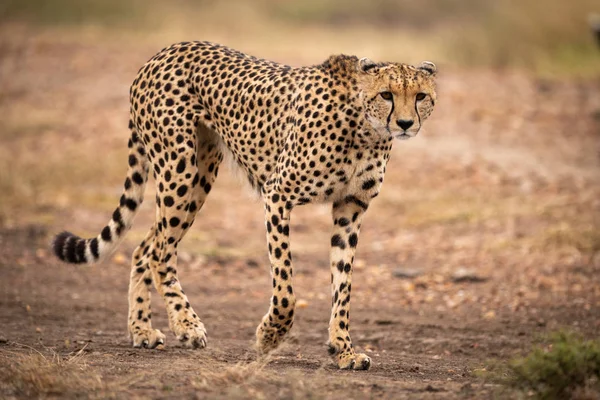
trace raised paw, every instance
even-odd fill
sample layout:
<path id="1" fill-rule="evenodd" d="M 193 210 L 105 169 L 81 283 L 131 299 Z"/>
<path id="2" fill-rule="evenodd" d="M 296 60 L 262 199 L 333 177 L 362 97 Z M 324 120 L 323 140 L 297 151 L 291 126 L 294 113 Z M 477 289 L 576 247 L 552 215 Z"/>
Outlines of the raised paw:
<path id="1" fill-rule="evenodd" d="M 165 336 L 162 332 L 157 329 L 148 329 L 144 330 L 140 330 L 136 332 L 132 333 L 133 341 L 133 347 L 138 348 L 147 348 L 151 349 L 164 345 L 165 341 Z"/>
<path id="2" fill-rule="evenodd" d="M 352 353 L 347 353 L 343 354 L 336 355 L 336 360 L 339 368 L 342 369 L 365 370 L 369 370 L 372 364 L 371 360 L 366 354 L 358 353 L 360 354 Z"/>
<path id="3" fill-rule="evenodd" d="M 281 341 L 283 336 L 283 332 L 280 332 L 277 328 L 271 327 L 263 322 L 258 326 L 256 333 L 257 343 L 257 349 L 259 354 L 266 354 L 278 347 Z"/>
<path id="4" fill-rule="evenodd" d="M 205 348 L 207 344 L 207 333 L 202 323 L 198 321 L 191 326 L 186 326 L 183 324 L 178 324 L 179 326 L 174 328 L 173 330 L 176 335 L 178 340 L 187 347 L 196 349 L 197 348 Z"/>

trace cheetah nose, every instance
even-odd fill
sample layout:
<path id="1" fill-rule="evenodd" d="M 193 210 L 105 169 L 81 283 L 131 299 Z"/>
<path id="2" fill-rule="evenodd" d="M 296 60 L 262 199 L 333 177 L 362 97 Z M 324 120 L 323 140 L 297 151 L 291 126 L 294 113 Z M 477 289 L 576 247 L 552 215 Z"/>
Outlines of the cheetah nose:
<path id="1" fill-rule="evenodd" d="M 410 128 L 413 125 L 414 121 L 412 120 L 397 120 L 396 122 L 398 126 L 404 130 L 406 130 Z"/>

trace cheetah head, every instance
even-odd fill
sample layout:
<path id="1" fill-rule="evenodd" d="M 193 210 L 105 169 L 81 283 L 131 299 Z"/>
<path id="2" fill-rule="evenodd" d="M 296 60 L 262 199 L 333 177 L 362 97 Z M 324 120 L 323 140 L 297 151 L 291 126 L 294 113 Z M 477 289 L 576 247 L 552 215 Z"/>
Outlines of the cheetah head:
<path id="1" fill-rule="evenodd" d="M 384 136 L 389 135 L 402 140 L 408 139 L 417 135 L 425 119 L 427 119 L 433 110 L 436 99 L 436 91 L 435 78 L 437 70 L 433 63 L 425 61 L 420 66 L 416 67 L 410 65 L 394 63 L 376 63 L 366 58 L 361 58 L 357 64 L 358 82 L 362 104 L 366 120 L 377 134 Z"/>

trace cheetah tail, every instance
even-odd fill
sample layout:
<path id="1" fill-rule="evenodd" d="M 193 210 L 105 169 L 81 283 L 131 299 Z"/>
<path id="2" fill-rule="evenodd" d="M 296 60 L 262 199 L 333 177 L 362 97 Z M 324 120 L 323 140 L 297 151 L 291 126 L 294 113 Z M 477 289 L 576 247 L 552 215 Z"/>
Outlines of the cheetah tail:
<path id="1" fill-rule="evenodd" d="M 79 264 L 85 263 L 92 264 L 101 260 L 113 252 L 132 225 L 135 216 L 142 202 L 148 175 L 148 162 L 144 147 L 134 131 L 128 143 L 129 151 L 129 167 L 124 186 L 124 192 L 120 199 L 120 203 L 113 213 L 112 218 L 97 237 L 88 239 L 81 238 L 69 232 L 63 232 L 55 236 L 52 243 L 52 248 L 56 256 L 65 262 Z"/>

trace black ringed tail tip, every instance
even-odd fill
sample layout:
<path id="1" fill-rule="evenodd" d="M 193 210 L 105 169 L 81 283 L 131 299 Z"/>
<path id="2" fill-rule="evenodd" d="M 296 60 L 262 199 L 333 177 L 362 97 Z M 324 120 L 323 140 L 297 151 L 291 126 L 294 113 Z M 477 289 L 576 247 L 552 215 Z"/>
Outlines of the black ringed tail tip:
<path id="1" fill-rule="evenodd" d="M 86 254 L 85 253 L 87 246 L 86 240 L 79 237 L 69 232 L 65 231 L 57 235 L 52 242 L 52 248 L 55 255 L 60 259 L 65 262 L 78 264 L 87 262 Z"/>

